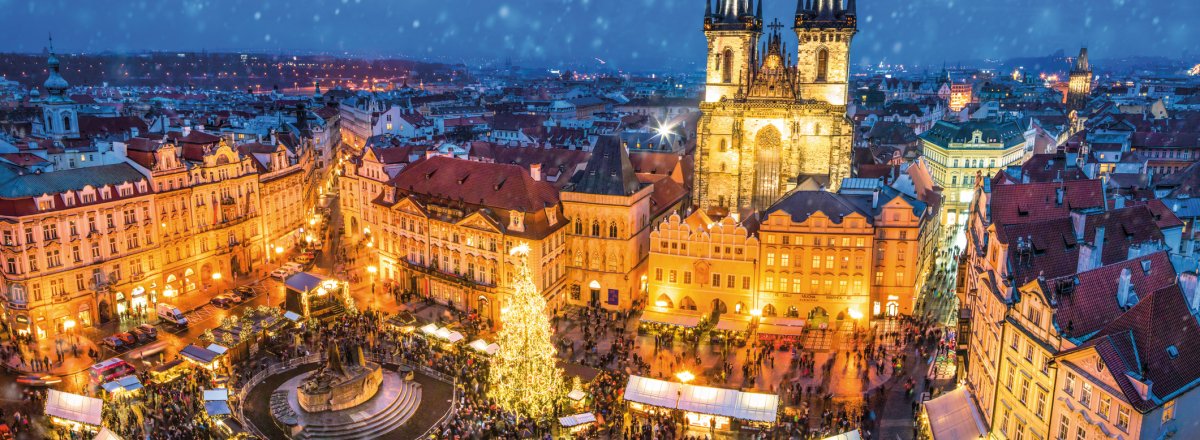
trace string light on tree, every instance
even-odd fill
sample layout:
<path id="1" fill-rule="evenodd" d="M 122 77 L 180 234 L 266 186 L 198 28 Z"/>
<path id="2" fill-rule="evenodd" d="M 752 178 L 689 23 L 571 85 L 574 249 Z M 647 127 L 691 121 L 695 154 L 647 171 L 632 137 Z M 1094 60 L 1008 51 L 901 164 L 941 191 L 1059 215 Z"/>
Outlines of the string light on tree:
<path id="1" fill-rule="evenodd" d="M 527 260 L 529 249 L 525 243 L 510 250 L 511 255 L 517 257 L 516 275 L 507 306 L 501 310 L 502 327 L 499 333 L 497 342 L 500 348 L 493 358 L 489 374 L 489 396 L 503 408 L 523 417 L 542 419 L 552 414 L 556 402 L 562 397 L 564 384 L 562 372 L 556 365 L 556 351 L 551 341 L 551 327 L 546 312 L 546 301 L 535 285 Z"/>

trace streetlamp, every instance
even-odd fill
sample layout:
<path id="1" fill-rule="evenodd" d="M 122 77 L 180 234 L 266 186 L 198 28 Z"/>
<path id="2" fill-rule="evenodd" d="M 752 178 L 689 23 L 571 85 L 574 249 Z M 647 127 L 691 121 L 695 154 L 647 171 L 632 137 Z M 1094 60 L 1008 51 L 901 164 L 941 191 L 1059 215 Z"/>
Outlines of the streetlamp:
<path id="1" fill-rule="evenodd" d="M 681 387 L 677 391 L 677 400 L 675 406 L 677 410 L 681 399 L 683 386 L 684 386 L 689 382 L 695 379 L 695 376 L 689 371 L 685 370 L 675 374 L 675 377 L 681 382 Z"/>

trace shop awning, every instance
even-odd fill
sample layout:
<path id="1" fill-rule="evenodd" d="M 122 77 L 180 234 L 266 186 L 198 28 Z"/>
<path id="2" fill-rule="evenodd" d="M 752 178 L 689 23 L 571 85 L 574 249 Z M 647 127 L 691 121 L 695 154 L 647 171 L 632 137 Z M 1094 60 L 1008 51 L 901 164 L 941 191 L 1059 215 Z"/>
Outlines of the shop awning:
<path id="1" fill-rule="evenodd" d="M 87 425 L 98 426 L 102 423 L 102 413 L 103 401 L 100 399 L 49 389 L 45 403 L 45 414 L 51 416 Z"/>
<path id="2" fill-rule="evenodd" d="M 986 435 L 987 431 L 980 414 L 973 402 L 967 389 L 962 386 L 933 399 L 923 402 L 922 405 L 927 416 L 934 440 L 972 440 L 982 438 Z"/>
<path id="3" fill-rule="evenodd" d="M 135 375 L 129 375 L 103 384 L 101 387 L 110 393 L 114 393 L 126 391 L 135 391 L 143 388 L 143 385 Z"/>
<path id="4" fill-rule="evenodd" d="M 626 400 L 664 408 L 678 409 L 697 413 L 724 416 L 744 420 L 774 423 L 777 417 L 778 405 L 778 395 L 742 392 L 737 390 L 693 385 L 687 385 L 631 375 L 624 394 Z"/>
<path id="5" fill-rule="evenodd" d="M 701 319 L 700 315 L 678 313 L 674 312 L 662 312 L 648 309 L 643 311 L 641 318 L 641 322 L 648 322 L 692 328 L 698 326 Z"/>
<path id="6" fill-rule="evenodd" d="M 727 331 L 737 331 L 741 332 L 748 331 L 750 320 L 728 315 L 722 315 L 715 326 L 715 329 Z"/>
<path id="7" fill-rule="evenodd" d="M 590 413 L 583 413 L 559 418 L 560 424 L 564 427 L 572 427 L 596 422 L 595 414 L 588 412 Z"/>
<path id="8" fill-rule="evenodd" d="M 860 433 L 858 430 L 854 430 L 828 437 L 822 440 L 861 440 L 862 438 Z"/>
<path id="9" fill-rule="evenodd" d="M 768 334 L 780 336 L 802 336 L 804 332 L 804 327 L 800 326 L 780 325 L 776 324 L 760 323 L 757 328 L 757 332 L 761 334 Z"/>
<path id="10" fill-rule="evenodd" d="M 197 346 L 193 344 L 190 344 L 180 351 L 181 356 L 193 362 L 203 365 L 209 365 L 220 355 L 206 348 Z"/>

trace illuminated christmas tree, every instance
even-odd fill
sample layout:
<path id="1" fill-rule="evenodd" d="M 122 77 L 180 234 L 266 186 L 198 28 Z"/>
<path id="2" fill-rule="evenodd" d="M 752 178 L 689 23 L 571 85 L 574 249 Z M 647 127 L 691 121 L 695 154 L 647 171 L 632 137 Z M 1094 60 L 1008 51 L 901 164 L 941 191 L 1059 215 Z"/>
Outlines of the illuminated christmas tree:
<path id="1" fill-rule="evenodd" d="M 521 244 L 510 253 L 518 258 L 515 283 L 508 302 L 501 312 L 502 327 L 498 335 L 499 350 L 492 359 L 489 377 L 489 396 L 503 408 L 523 417 L 541 419 L 553 414 L 555 402 L 561 398 L 563 393 L 563 374 L 556 365 L 556 350 L 551 341 L 551 327 L 547 314 L 545 300 L 536 287 L 527 261 L 528 247 Z"/>

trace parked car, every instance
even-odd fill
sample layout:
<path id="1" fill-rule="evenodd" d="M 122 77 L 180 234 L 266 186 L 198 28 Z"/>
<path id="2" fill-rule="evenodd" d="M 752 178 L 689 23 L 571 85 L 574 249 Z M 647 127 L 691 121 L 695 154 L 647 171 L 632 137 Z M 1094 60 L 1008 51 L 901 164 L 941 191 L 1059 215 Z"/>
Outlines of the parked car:
<path id="1" fill-rule="evenodd" d="M 235 304 L 239 304 L 245 301 L 241 296 L 231 291 L 222 294 L 229 299 L 229 300 Z"/>
<path id="2" fill-rule="evenodd" d="M 220 308 L 229 308 L 233 306 L 233 301 L 227 296 L 222 294 L 212 298 L 209 302 L 213 305 Z"/>
<path id="3" fill-rule="evenodd" d="M 129 332 L 122 332 L 114 335 L 116 337 L 126 344 L 126 345 L 131 347 L 139 342 L 137 337 L 133 334 Z"/>
<path id="4" fill-rule="evenodd" d="M 271 272 L 271 277 L 283 281 L 287 279 L 293 273 L 287 269 L 283 268 L 279 268 Z"/>
<path id="5" fill-rule="evenodd" d="M 149 335 L 153 339 L 157 339 L 158 335 L 157 334 L 157 328 L 149 324 L 140 324 L 136 329 Z"/>
<path id="6" fill-rule="evenodd" d="M 248 286 L 240 286 L 235 288 L 228 293 L 235 295 L 239 297 L 243 300 L 248 300 L 252 298 L 256 295 L 256 291 L 252 287 Z"/>
<path id="7" fill-rule="evenodd" d="M 128 348 L 128 345 L 121 339 L 114 336 L 110 336 L 103 338 L 101 344 L 110 348 L 115 351 L 120 351 Z"/>
<path id="8" fill-rule="evenodd" d="M 139 343 L 144 343 L 152 341 L 157 338 L 156 330 L 153 334 L 147 331 L 140 326 L 133 329 L 128 332 L 135 336 Z"/>

